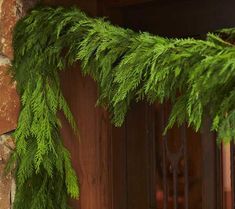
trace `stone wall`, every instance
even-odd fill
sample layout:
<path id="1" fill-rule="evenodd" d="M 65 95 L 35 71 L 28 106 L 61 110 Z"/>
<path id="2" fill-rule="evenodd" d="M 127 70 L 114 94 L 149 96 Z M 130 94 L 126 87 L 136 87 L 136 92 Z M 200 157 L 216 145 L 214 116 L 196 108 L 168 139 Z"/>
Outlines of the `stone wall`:
<path id="1" fill-rule="evenodd" d="M 12 44 L 12 32 L 15 24 L 19 18 L 26 14 L 26 11 L 34 5 L 36 4 L 37 0 L 0 0 L 0 209 L 8 209 L 12 208 L 12 204 L 14 195 L 15 187 L 14 181 L 11 175 L 9 174 L 6 176 L 4 173 L 4 168 L 6 164 L 8 158 L 11 151 L 14 147 L 14 142 L 10 135 L 11 134 L 3 134 L 8 133 L 16 128 L 19 109 L 19 99 L 16 90 L 16 83 L 14 82 L 9 74 L 9 69 L 11 61 L 13 57 Z"/>
<path id="2" fill-rule="evenodd" d="M 14 198 L 15 187 L 15 183 L 14 180 L 10 174 L 6 175 L 4 172 L 4 169 L 7 161 L 12 149 L 14 148 L 14 143 L 10 135 L 6 134 L 7 135 L 1 135 L 0 138 L 0 208 L 3 209 L 10 209 Z"/>

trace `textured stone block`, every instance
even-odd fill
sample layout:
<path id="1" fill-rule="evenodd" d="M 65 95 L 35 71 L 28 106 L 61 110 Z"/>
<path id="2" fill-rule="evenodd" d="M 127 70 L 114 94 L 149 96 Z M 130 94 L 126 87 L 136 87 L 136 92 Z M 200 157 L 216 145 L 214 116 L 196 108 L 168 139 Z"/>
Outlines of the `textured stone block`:
<path id="1" fill-rule="evenodd" d="M 3 209 L 11 209 L 15 191 L 15 183 L 13 178 L 11 174 L 7 174 L 7 176 L 4 171 L 6 164 L 12 149 L 14 148 L 14 143 L 12 139 L 9 135 L 4 135 L 0 136 L 0 208 Z"/>
<path id="2" fill-rule="evenodd" d="M 16 86 L 15 88 L 16 83 L 12 81 L 11 77 L 9 75 L 9 64 L 6 64 L 9 62 L 7 58 L 1 58 L 0 56 L 0 135 L 4 133 L 8 132 L 16 128 L 18 116 L 19 108 L 19 99 L 16 90 Z"/>
<path id="3" fill-rule="evenodd" d="M 10 131 L 16 128 L 19 109 L 19 99 L 16 90 L 16 83 L 12 81 L 11 75 L 9 73 L 10 61 L 13 57 L 12 42 L 12 35 L 14 26 L 17 20 L 27 12 L 25 11 L 30 8 L 35 4 L 36 0 L 0 0 L 0 205 L 0 209 L 11 209 L 14 197 L 15 189 L 15 183 L 13 178 L 11 174 L 5 175 L 4 170 L 11 151 L 14 147 L 14 143 L 11 137 L 7 135 L 1 135 L 2 134 Z"/>
<path id="4" fill-rule="evenodd" d="M 16 83 L 12 81 L 12 78 L 9 72 L 10 63 L 13 57 L 12 42 L 12 35 L 15 24 L 17 20 L 21 17 L 26 14 L 26 11 L 34 6 L 37 0 L 0 0 L 0 205 L 0 209 L 11 209 L 14 197 L 15 189 L 15 185 L 14 180 L 11 174 L 4 176 L 4 169 L 11 151 L 14 147 L 14 142 L 9 135 L 1 135 L 2 134 L 10 131 L 16 128 L 17 124 L 17 120 L 18 116 L 20 103 L 19 98 L 16 91 Z"/>
<path id="5" fill-rule="evenodd" d="M 13 55 L 12 46 L 12 32 L 15 24 L 17 20 L 22 12 L 22 5 L 19 1 L 15 0 L 0 0 L 0 53 L 5 55 L 0 57 L 0 134 L 13 130 L 16 126 L 19 107 L 19 100 L 16 92 L 15 85 L 12 81 L 11 77 L 8 72 L 9 65 Z"/>
<path id="6" fill-rule="evenodd" d="M 19 100 L 18 96 L 16 92 L 15 83 L 11 81 L 11 77 L 8 72 L 10 61 L 13 57 L 12 42 L 12 35 L 14 27 L 16 23 L 19 18 L 26 14 L 26 11 L 35 5 L 38 0 L 0 0 L 0 135 L 4 133 L 12 130 L 16 127 L 19 109 Z"/>
<path id="7" fill-rule="evenodd" d="M 14 0 L 0 0 L 0 36 L 1 50 L 4 55 L 10 58 L 12 58 L 13 54 L 12 47 L 12 32 L 15 24 L 17 20 L 17 18 L 21 12 L 20 11 L 20 5 L 18 1 Z"/>

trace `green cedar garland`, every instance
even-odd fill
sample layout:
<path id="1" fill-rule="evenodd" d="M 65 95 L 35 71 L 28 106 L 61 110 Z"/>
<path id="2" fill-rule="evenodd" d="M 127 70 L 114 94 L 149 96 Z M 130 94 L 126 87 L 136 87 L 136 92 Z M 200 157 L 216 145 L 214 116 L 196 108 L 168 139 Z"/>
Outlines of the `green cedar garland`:
<path id="1" fill-rule="evenodd" d="M 13 44 L 14 48 L 14 57 L 12 71 L 21 99 L 21 111 L 15 136 L 16 140 L 16 148 L 9 163 L 9 170 L 16 161 L 16 176 L 17 188 L 14 209 L 68 209 L 67 196 L 78 197 L 79 193 L 75 172 L 72 168 L 68 151 L 63 146 L 59 131 L 61 127 L 60 121 L 57 116 L 58 110 L 63 112 L 73 128 L 77 132 L 76 124 L 68 106 L 61 92 L 58 72 L 78 61 L 82 62 L 82 73 L 92 76 L 97 82 L 100 94 L 98 103 L 109 108 L 113 122 L 117 126 L 121 126 L 130 105 L 131 101 L 145 100 L 151 103 L 169 100 L 174 104 L 166 131 L 176 123 L 180 125 L 185 121 L 197 131 L 200 128 L 205 115 L 209 115 L 213 122 L 211 129 L 218 132 L 218 139 L 228 141 L 235 137 L 235 48 L 232 42 L 235 33 L 235 29 L 223 29 L 222 36 L 226 36 L 226 41 L 220 37 L 221 34 L 208 34 L 206 40 L 184 39 L 168 39 L 146 33 L 136 33 L 130 30 L 114 26 L 102 19 L 96 19 L 90 18 L 76 8 L 69 9 L 59 8 L 44 8 L 34 10 L 27 16 L 19 21 L 15 29 Z"/>

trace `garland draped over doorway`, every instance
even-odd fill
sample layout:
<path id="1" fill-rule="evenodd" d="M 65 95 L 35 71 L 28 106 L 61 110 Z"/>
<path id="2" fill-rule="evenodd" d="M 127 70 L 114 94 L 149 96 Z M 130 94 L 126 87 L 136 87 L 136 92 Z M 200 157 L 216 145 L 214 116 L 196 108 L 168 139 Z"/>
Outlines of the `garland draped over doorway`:
<path id="1" fill-rule="evenodd" d="M 198 132 L 205 116 L 209 115 L 212 120 L 211 130 L 218 132 L 218 140 L 230 141 L 235 135 L 235 48 L 233 44 L 235 29 L 225 29 L 215 34 L 209 33 L 206 40 L 196 40 L 192 38 L 182 39 L 169 39 L 142 32 L 138 33 L 112 25 L 103 19 L 89 18 L 77 8 L 68 9 L 60 8 L 41 8 L 32 11 L 29 15 L 19 21 L 15 29 L 13 42 L 14 50 L 14 59 L 12 63 L 12 73 L 17 83 L 18 92 L 21 98 L 21 110 L 15 135 L 16 141 L 16 148 L 8 164 L 8 170 L 15 169 L 17 188 L 14 209 L 68 209 L 67 197 L 77 198 L 80 194 L 76 176 L 71 164 L 69 151 L 63 146 L 60 134 L 61 123 L 57 114 L 59 110 L 63 112 L 76 133 L 77 125 L 61 91 L 58 72 L 80 60 L 83 74 L 91 76 L 98 83 L 100 97 L 97 102 L 109 109 L 113 123 L 117 126 L 122 125 L 131 102 L 144 100 L 150 103 L 170 100 L 173 106 L 166 131 L 176 123 L 180 125 L 185 122 Z"/>

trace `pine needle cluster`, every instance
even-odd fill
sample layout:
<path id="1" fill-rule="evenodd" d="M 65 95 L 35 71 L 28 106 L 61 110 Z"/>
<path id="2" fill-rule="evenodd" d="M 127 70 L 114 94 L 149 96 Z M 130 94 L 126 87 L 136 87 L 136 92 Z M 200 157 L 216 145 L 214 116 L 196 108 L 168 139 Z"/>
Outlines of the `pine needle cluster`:
<path id="1" fill-rule="evenodd" d="M 17 161 L 16 173 L 17 189 L 14 209 L 67 209 L 67 196 L 77 197 L 79 192 L 76 177 L 71 165 L 69 153 L 63 146 L 59 132 L 61 125 L 57 115 L 58 111 L 63 111 L 76 132 L 76 124 L 60 89 L 60 84 L 58 72 L 78 61 L 81 62 L 83 74 L 92 76 L 98 85 L 100 94 L 98 103 L 109 108 L 113 123 L 117 126 L 121 126 L 132 101 L 146 100 L 150 103 L 169 100 L 174 104 L 172 110 L 166 130 L 172 127 L 175 123 L 180 124 L 186 122 L 196 130 L 199 130 L 205 117 L 209 115 L 213 122 L 211 128 L 218 133 L 218 139 L 228 141 L 235 137 L 235 47 L 230 40 L 234 37 L 235 29 L 225 29 L 220 33 L 213 34 L 209 33 L 206 40 L 196 40 L 192 38 L 182 39 L 169 39 L 142 32 L 137 33 L 131 30 L 114 26 L 103 19 L 89 18 L 77 8 L 68 9 L 60 8 L 43 8 L 34 10 L 27 16 L 18 22 L 14 34 L 14 56 L 12 72 L 16 81 L 22 104 L 18 127 L 15 133 L 16 143 L 16 149 L 12 156 L 12 161 Z M 221 37 L 226 34 L 226 40 Z"/>

